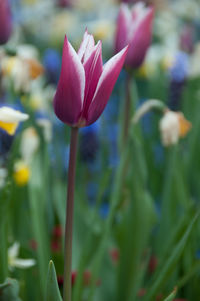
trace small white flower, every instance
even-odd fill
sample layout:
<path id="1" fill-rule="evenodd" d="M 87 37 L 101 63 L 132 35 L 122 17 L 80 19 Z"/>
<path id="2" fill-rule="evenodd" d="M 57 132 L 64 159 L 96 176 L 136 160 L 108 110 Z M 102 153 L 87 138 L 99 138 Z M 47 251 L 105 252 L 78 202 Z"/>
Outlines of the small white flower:
<path id="1" fill-rule="evenodd" d="M 32 83 L 39 78 L 42 73 L 43 75 L 44 69 L 40 62 L 34 57 L 38 55 L 34 53 L 34 49 L 27 49 L 31 47 L 26 47 L 22 47 L 22 49 L 17 49 L 17 56 L 12 56 L 4 55 L 0 63 L 0 67 L 2 70 L 2 75 L 3 85 L 6 87 L 12 83 L 16 91 L 29 92 Z"/>
<path id="2" fill-rule="evenodd" d="M 10 270 L 13 270 L 13 268 L 18 268 L 25 269 L 34 266 L 36 263 L 37 262 L 33 259 L 24 259 L 18 258 L 19 250 L 20 246 L 18 242 L 15 242 L 8 250 L 8 263 Z"/>
<path id="3" fill-rule="evenodd" d="M 17 110 L 5 106 L 0 108 L 0 121 L 8 123 L 13 123 L 27 120 L 29 118 L 28 114 L 23 113 Z"/>
<path id="4" fill-rule="evenodd" d="M 177 113 L 170 111 L 166 112 L 163 117 L 160 121 L 160 126 L 161 136 L 162 142 L 164 146 L 168 146 L 177 143 L 179 138 L 179 121 L 177 117 Z"/>
<path id="5" fill-rule="evenodd" d="M 161 137 L 162 142 L 164 146 L 168 146 L 173 145 L 177 143 L 180 137 L 185 137 L 188 132 L 191 128 L 191 123 L 187 120 L 185 119 L 183 114 L 180 112 L 174 112 L 169 110 L 165 112 L 163 117 L 161 118 L 159 126 L 160 127 Z"/>
<path id="6" fill-rule="evenodd" d="M 24 59 L 17 57 L 16 56 L 16 61 L 11 72 L 11 77 L 13 81 L 15 90 L 18 91 L 29 92 L 30 88 L 31 80 L 30 82 L 30 77 L 29 73 L 30 73 L 28 64 L 25 63 Z"/>
<path id="7" fill-rule="evenodd" d="M 38 59 L 39 57 L 39 52 L 37 48 L 30 44 L 22 44 L 17 47 L 17 55 L 22 58 L 27 59 Z"/>

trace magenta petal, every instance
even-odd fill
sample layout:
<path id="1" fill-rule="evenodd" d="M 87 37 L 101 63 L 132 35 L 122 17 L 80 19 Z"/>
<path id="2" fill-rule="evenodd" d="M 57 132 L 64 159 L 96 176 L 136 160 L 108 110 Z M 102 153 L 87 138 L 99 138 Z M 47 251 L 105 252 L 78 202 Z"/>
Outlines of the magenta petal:
<path id="1" fill-rule="evenodd" d="M 10 5 L 11 5 L 9 1 L 7 0 L 0 0 L 0 45 L 3 44 L 5 44 L 8 40 L 12 32 L 12 21 L 11 10 Z"/>
<path id="2" fill-rule="evenodd" d="M 120 7 L 119 15 L 118 15 L 116 32 L 115 37 L 115 52 L 119 52 L 121 50 L 128 44 L 127 40 L 128 36 L 128 31 L 129 25 L 131 18 L 131 14 L 126 4 L 122 4 Z"/>
<path id="3" fill-rule="evenodd" d="M 112 92 L 113 88 L 121 70 L 128 50 L 128 46 L 127 46 L 113 57 L 104 65 L 102 73 L 97 86 L 96 91 L 88 111 L 88 114 L 87 125 L 91 124 L 97 120 L 102 113 L 105 107 Z"/>
<path id="4" fill-rule="evenodd" d="M 149 46 L 150 46 L 152 35 L 152 28 L 153 16 L 154 12 L 153 8 L 150 8 L 139 23 L 131 40 L 129 50 L 126 59 L 126 63 L 134 68 L 135 68 L 139 67 L 142 63 L 144 59 Z"/>
<path id="5" fill-rule="evenodd" d="M 101 41 L 99 41 L 95 47 L 95 49 L 90 57 L 84 65 L 86 80 L 86 85 L 84 101 L 84 106 L 82 115 L 86 120 L 87 118 L 87 112 L 90 104 L 93 98 L 98 82 L 102 72 L 102 52 Z"/>
<path id="6" fill-rule="evenodd" d="M 71 45 L 68 41 L 66 37 L 65 38 L 63 49 L 62 63 L 61 72 L 56 93 L 54 99 L 54 109 L 55 113 L 60 120 L 70 125 L 73 125 L 77 123 L 82 109 L 84 96 L 85 84 L 85 72 L 82 64 L 77 54 Z"/>
<path id="7" fill-rule="evenodd" d="M 95 44 L 93 36 L 90 34 L 88 34 L 87 30 L 86 30 L 83 37 L 83 40 L 78 51 L 78 55 L 82 63 L 86 61 L 89 57 L 94 49 Z"/>

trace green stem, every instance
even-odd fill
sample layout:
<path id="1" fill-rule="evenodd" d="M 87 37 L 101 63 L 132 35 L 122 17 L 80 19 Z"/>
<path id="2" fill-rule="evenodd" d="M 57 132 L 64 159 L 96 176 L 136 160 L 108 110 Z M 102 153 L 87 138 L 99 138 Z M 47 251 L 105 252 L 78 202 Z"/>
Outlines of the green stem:
<path id="1" fill-rule="evenodd" d="M 65 236 L 65 246 L 64 255 L 65 253 L 64 262 L 64 279 L 63 296 L 63 300 L 66 301 L 71 301 L 71 277 L 72 255 L 72 247 L 73 225 L 73 219 L 74 197 L 75 180 L 76 158 L 77 152 L 78 132 L 78 128 L 76 127 L 72 127 L 71 129 L 70 152 L 69 164 L 68 175 L 68 181 L 67 200 L 66 213 Z"/>
<path id="2" fill-rule="evenodd" d="M 126 94 L 125 105 L 124 112 L 123 129 L 123 142 L 124 144 L 127 140 L 127 139 L 129 132 L 130 117 L 131 101 L 131 94 L 130 89 L 131 81 L 131 77 L 129 73 L 130 72 L 127 72 L 126 83 Z"/>
<path id="3" fill-rule="evenodd" d="M 8 275 L 8 266 L 7 249 L 7 242 L 6 227 L 6 223 L 7 222 L 3 221 L 0 226 L 0 283 L 3 283 Z"/>

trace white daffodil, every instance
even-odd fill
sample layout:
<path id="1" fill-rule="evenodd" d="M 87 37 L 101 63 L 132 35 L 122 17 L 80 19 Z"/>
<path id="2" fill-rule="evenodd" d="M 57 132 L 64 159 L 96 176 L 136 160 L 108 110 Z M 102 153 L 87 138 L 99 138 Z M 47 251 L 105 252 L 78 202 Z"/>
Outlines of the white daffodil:
<path id="1" fill-rule="evenodd" d="M 38 78 L 43 74 L 44 70 L 43 66 L 42 66 L 36 57 L 38 52 L 33 48 L 31 51 L 30 46 L 24 46 L 17 49 L 17 55 L 13 56 L 9 56 L 5 54 L 3 56 L 0 64 L 2 71 L 3 78 L 3 82 L 4 86 L 10 85 L 10 80 L 11 80 L 16 91 L 29 92 L 32 82 Z"/>
<path id="2" fill-rule="evenodd" d="M 0 128 L 4 129 L 7 133 L 11 135 L 15 134 L 16 129 L 17 129 L 19 122 L 27 120 L 29 118 L 28 114 L 23 113 L 17 110 L 5 106 L 0 108 Z"/>
<path id="3" fill-rule="evenodd" d="M 8 261 L 9 269 L 12 270 L 15 268 L 19 268 L 24 269 L 34 266 L 36 263 L 37 262 L 33 259 L 24 259 L 18 258 L 19 250 L 20 246 L 18 242 L 15 242 L 8 250 Z"/>
<path id="4" fill-rule="evenodd" d="M 22 44 L 18 46 L 16 50 L 18 56 L 25 59 L 34 59 L 38 60 L 39 56 L 39 52 L 37 48 L 34 46 L 30 44 Z"/>
<path id="5" fill-rule="evenodd" d="M 175 112 L 168 110 L 164 113 L 164 114 L 160 121 L 160 126 L 159 124 L 161 135 L 162 144 L 165 146 L 169 146 L 177 143 L 180 137 L 185 137 L 188 132 L 191 128 L 191 123 L 187 120 L 185 119 L 183 114 L 180 112 Z"/>

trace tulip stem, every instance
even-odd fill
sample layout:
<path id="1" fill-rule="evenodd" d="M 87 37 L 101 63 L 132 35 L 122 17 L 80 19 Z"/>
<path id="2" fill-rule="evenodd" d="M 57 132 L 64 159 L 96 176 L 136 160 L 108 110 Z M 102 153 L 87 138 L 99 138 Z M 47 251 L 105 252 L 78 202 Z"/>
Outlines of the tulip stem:
<path id="1" fill-rule="evenodd" d="M 123 143 L 125 143 L 129 134 L 130 115 L 131 103 L 131 95 L 130 90 L 131 80 L 131 76 L 129 72 L 127 72 L 126 83 L 126 97 L 125 102 L 124 115 L 123 132 Z"/>
<path id="2" fill-rule="evenodd" d="M 76 160 L 77 155 L 78 133 L 78 128 L 76 127 L 72 127 L 71 130 L 70 149 L 70 153 L 68 173 L 67 197 L 66 215 L 65 232 L 65 237 L 64 260 L 64 277 L 63 296 L 63 300 L 66 301 L 71 301 L 71 278 L 72 256 L 72 248 L 73 226 L 73 219 L 74 197 L 75 180 Z"/>

